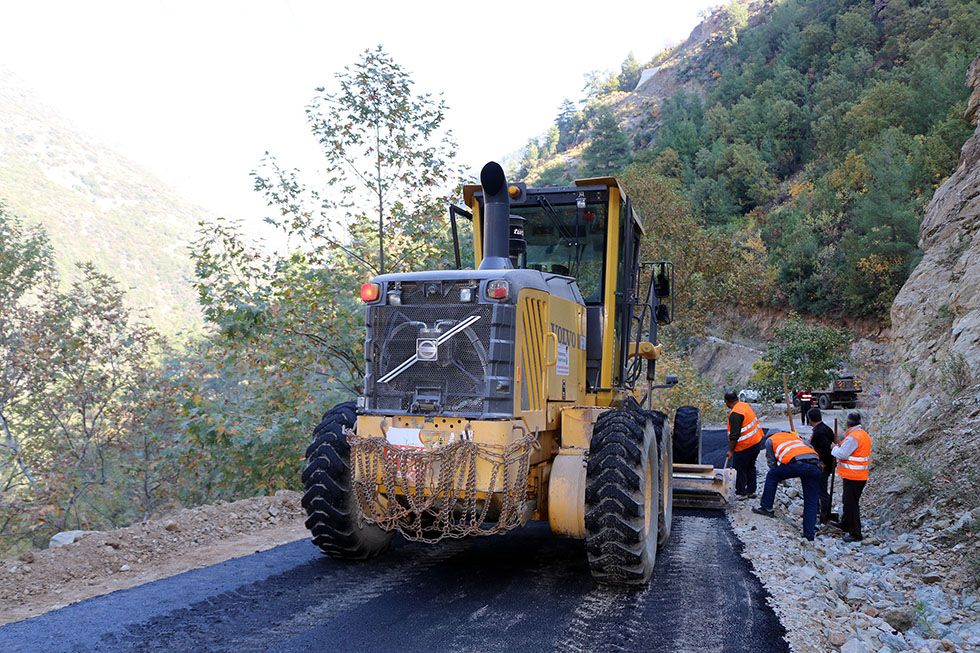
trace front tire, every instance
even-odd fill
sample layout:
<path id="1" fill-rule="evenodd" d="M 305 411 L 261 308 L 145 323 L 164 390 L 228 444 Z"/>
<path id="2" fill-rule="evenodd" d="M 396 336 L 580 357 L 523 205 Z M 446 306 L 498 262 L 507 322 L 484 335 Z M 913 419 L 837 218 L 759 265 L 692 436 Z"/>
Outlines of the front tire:
<path id="1" fill-rule="evenodd" d="M 635 586 L 644 585 L 649 581 L 655 565 L 660 521 L 661 463 L 654 421 L 636 409 L 618 408 L 603 412 L 595 422 L 586 473 L 585 521 L 586 547 L 592 577 L 600 584 Z"/>
<path id="2" fill-rule="evenodd" d="M 302 475 L 304 490 L 302 504 L 308 515 L 305 525 L 313 534 L 313 541 L 324 553 L 336 558 L 361 560 L 376 557 L 387 549 L 393 534 L 369 524 L 358 526 L 355 499 L 353 494 L 350 461 L 350 448 L 344 430 L 356 426 L 356 410 L 353 402 L 347 402 L 339 405 L 324 414 L 321 422 L 313 431 L 314 441 L 306 450 L 307 464 Z"/>

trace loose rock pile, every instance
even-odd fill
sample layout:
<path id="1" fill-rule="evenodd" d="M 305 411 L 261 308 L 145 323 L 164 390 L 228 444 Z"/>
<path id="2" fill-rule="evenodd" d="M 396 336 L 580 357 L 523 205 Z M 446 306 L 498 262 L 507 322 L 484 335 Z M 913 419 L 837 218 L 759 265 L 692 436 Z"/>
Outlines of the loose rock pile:
<path id="1" fill-rule="evenodd" d="M 939 529 L 928 527 L 892 536 L 887 526 L 863 515 L 864 541 L 856 544 L 844 543 L 835 529 L 820 527 L 814 543 L 802 539 L 802 493 L 795 479 L 781 485 L 774 505 L 778 519 L 751 514 L 759 499 L 742 501 L 729 513 L 730 522 L 745 546 L 744 555 L 751 560 L 759 577 L 772 595 L 773 606 L 787 628 L 790 645 L 795 651 L 820 651 L 839 650 L 847 653 L 917 651 L 980 651 L 980 599 L 974 586 L 944 553 Z M 763 456 L 759 458 L 760 486 L 767 471 Z"/>

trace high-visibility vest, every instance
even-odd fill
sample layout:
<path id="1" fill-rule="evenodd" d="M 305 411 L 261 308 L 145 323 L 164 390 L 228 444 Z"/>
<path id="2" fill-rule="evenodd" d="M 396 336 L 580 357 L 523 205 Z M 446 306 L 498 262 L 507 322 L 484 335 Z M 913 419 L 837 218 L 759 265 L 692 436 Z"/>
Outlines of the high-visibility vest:
<path id="1" fill-rule="evenodd" d="M 812 404 L 812 395 L 808 392 L 804 392 L 801 396 L 801 402 L 811 402 Z"/>
<path id="2" fill-rule="evenodd" d="M 760 426 L 757 418 L 754 412 L 748 403 L 738 401 L 733 407 L 730 414 L 734 413 L 742 415 L 743 419 L 743 423 L 734 451 L 741 451 L 747 449 L 761 441 L 764 434 Z M 728 430 L 729 438 L 731 438 L 730 423 L 726 422 L 726 429 Z"/>
<path id="3" fill-rule="evenodd" d="M 778 432 L 768 437 L 772 443 L 774 454 L 779 463 L 784 465 L 790 463 L 792 459 L 799 455 L 808 453 L 816 455 L 816 451 L 804 443 L 797 433 Z"/>
<path id="4" fill-rule="evenodd" d="M 844 438 L 851 437 L 855 438 L 858 443 L 857 447 L 851 455 L 838 461 L 837 468 L 837 475 L 844 479 L 861 481 L 868 479 L 871 456 L 871 440 L 869 434 L 857 425 L 844 433 Z"/>

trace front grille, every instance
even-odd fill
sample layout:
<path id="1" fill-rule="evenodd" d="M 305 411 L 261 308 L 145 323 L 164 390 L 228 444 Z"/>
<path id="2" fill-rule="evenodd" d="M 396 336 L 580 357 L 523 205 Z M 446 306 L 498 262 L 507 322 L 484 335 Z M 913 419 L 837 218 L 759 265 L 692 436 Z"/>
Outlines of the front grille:
<path id="1" fill-rule="evenodd" d="M 492 374 L 491 343 L 493 305 L 440 303 L 427 306 L 371 306 L 368 312 L 368 325 L 366 390 L 370 409 L 391 413 L 482 414 L 488 394 L 487 383 Z M 473 320 L 470 324 L 438 345 L 438 361 L 414 361 L 395 376 L 390 375 L 415 355 L 419 337 L 438 338 L 468 320 Z"/>

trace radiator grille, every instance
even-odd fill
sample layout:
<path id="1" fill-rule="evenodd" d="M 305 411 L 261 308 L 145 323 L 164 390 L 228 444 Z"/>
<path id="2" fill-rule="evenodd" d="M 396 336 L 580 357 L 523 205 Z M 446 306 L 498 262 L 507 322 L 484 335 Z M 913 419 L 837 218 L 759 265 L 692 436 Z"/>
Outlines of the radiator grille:
<path id="1" fill-rule="evenodd" d="M 522 363 L 526 374 L 522 386 L 522 409 L 536 411 L 542 409 L 545 387 L 545 370 L 543 360 L 543 352 L 545 328 L 545 301 L 529 297 L 525 297 L 522 303 L 523 325 L 523 350 Z"/>
<path id="2" fill-rule="evenodd" d="M 487 392 L 487 380 L 490 375 L 490 343 L 492 306 L 475 304 L 437 305 L 423 306 L 374 306 L 369 309 L 368 319 L 370 330 L 367 388 L 373 409 L 386 411 L 418 413 L 433 409 L 430 402 L 436 401 L 440 413 L 482 413 Z M 416 361 L 407 366 L 403 365 L 416 355 L 417 342 L 424 329 L 444 335 L 468 320 L 472 323 L 438 345 L 438 361 Z"/>

